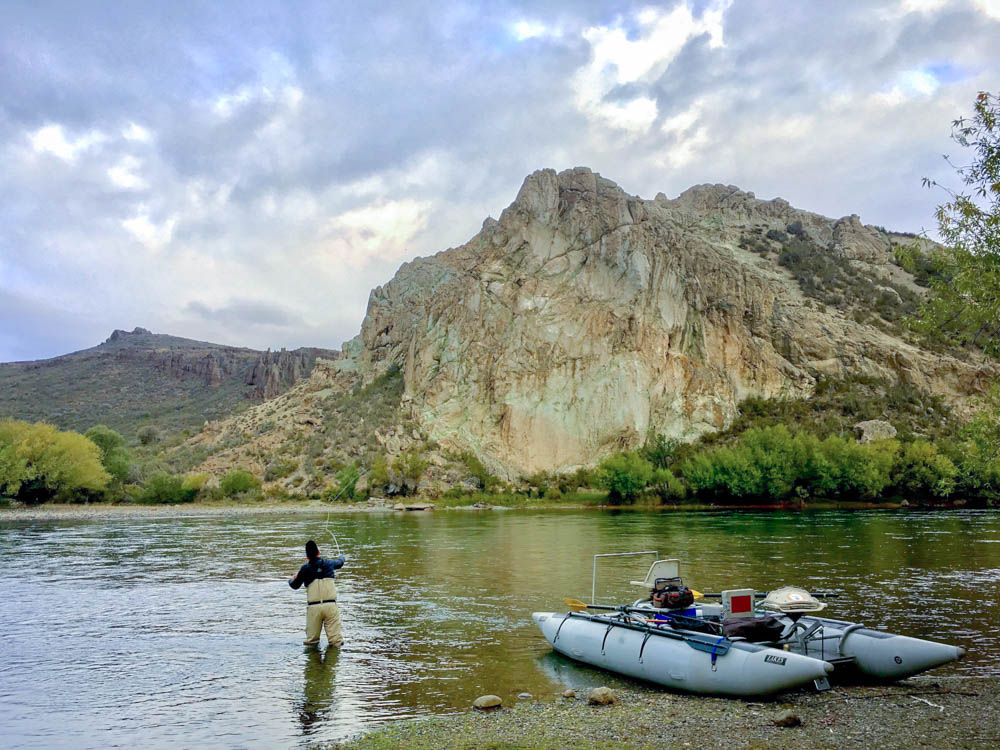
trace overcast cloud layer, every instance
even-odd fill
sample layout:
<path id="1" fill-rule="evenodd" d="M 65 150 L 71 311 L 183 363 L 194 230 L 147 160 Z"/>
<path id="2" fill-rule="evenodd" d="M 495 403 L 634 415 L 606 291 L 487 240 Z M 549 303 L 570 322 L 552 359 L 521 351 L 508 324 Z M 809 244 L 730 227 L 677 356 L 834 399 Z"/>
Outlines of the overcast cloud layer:
<path id="1" fill-rule="evenodd" d="M 257 348 L 312 345 L 337 348 L 359 331 L 370 288 L 389 280 L 401 262 L 465 242 L 512 201 L 524 177 L 535 169 L 589 166 L 638 196 L 674 195 L 699 182 L 731 184 L 833 217 L 858 212 L 864 222 L 913 231 L 931 227 L 939 195 L 919 187 L 922 175 L 954 182 L 940 155 L 953 152 L 949 121 L 970 111 L 975 94 L 1000 82 L 1000 0 L 805 3 L 689 1 L 668 3 L 526 2 L 449 3 L 49 2 L 5 0 L 0 12 L 0 361 L 43 358 L 94 345 L 115 329 L 142 326 L 158 332 Z"/>

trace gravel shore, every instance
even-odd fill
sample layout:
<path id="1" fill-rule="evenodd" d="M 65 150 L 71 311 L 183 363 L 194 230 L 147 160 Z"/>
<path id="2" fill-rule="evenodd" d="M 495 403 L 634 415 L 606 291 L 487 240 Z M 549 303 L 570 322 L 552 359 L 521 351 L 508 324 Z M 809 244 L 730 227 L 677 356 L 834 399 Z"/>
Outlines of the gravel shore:
<path id="1" fill-rule="evenodd" d="M 964 678 L 915 678 L 889 686 L 838 686 L 826 693 L 796 692 L 759 702 L 683 695 L 642 687 L 617 690 L 618 704 L 607 706 L 589 706 L 585 697 L 522 701 L 489 714 L 471 710 L 464 714 L 395 723 L 350 742 L 331 746 L 339 750 L 363 750 L 463 748 L 491 749 L 508 748 L 682 748 L 727 747 L 744 749 L 825 748 L 1000 748 L 1000 677 Z M 778 727 L 774 720 L 788 710 L 802 722 L 798 726 Z"/>

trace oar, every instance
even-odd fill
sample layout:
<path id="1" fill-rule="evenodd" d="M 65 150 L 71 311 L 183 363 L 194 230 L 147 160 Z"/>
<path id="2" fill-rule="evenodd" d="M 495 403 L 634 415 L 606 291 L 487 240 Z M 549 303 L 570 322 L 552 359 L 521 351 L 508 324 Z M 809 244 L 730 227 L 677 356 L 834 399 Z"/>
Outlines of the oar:
<path id="1" fill-rule="evenodd" d="M 613 611 L 623 611 L 626 607 L 623 605 L 617 606 L 599 605 L 587 604 L 577 599 L 569 598 L 565 598 L 564 601 L 570 609 L 572 611 L 579 612 L 591 609 Z"/>
<path id="2" fill-rule="evenodd" d="M 643 608 L 624 605 L 613 606 L 609 605 L 603 605 L 587 604 L 577 599 L 569 598 L 564 598 L 564 601 L 571 610 L 575 612 L 580 612 L 589 609 L 608 611 L 619 611 L 623 612 L 634 611 L 644 612 L 655 611 L 653 607 L 647 607 Z M 704 596 L 699 592 L 692 591 L 693 595 L 696 600 Z"/>
<path id="3" fill-rule="evenodd" d="M 834 592 L 810 592 L 810 596 L 817 598 L 839 598 L 841 594 Z M 700 595 L 701 597 L 708 598 L 721 598 L 722 594 L 720 593 L 705 593 Z M 754 596 L 758 599 L 766 598 L 769 592 L 755 592 Z M 697 595 L 696 598 L 700 598 Z"/>

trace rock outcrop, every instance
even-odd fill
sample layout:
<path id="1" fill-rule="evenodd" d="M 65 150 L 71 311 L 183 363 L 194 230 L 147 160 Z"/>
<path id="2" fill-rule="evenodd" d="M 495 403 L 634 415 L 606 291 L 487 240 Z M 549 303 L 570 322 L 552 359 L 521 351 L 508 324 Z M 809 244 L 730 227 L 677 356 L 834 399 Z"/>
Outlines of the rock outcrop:
<path id="1" fill-rule="evenodd" d="M 820 374 L 860 373 L 905 380 L 925 390 L 954 398 L 974 391 L 996 372 L 925 350 L 881 330 L 811 304 L 786 269 L 739 246 L 745 232 L 793 229 L 823 251 L 867 268 L 872 278 L 906 275 L 892 262 L 892 247 L 885 235 L 850 216 L 838 221 L 795 209 L 781 199 L 765 201 L 731 186 L 701 185 L 675 198 L 639 199 L 586 168 L 558 173 L 545 169 L 527 177 L 514 203 L 465 245 L 404 264 L 390 282 L 372 291 L 360 335 L 344 345 L 344 355 L 333 368 L 367 383 L 394 364 L 405 371 L 404 401 L 430 437 L 445 446 L 474 450 L 493 470 L 508 476 L 540 470 L 569 470 L 617 450 L 638 447 L 652 431 L 684 440 L 729 425 L 744 397 L 807 396 Z"/>
<path id="2" fill-rule="evenodd" d="M 264 400 L 272 398 L 287 390 L 297 382 L 310 374 L 318 357 L 333 360 L 339 357 L 339 352 L 314 348 L 301 348 L 293 351 L 282 349 L 278 352 L 267 351 L 253 363 L 246 382 L 249 396 L 259 400 Z"/>

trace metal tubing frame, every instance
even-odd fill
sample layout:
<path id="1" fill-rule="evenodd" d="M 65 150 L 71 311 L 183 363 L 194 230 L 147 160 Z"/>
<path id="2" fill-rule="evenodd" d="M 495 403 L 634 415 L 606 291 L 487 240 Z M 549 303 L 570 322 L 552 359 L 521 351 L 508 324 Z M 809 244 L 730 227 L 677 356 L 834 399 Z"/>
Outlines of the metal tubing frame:
<path id="1" fill-rule="evenodd" d="M 596 587 L 596 583 L 597 559 L 603 557 L 631 556 L 651 554 L 658 557 L 658 551 L 643 551 L 641 552 L 607 553 L 595 554 L 594 558 L 592 574 L 592 586 L 591 603 L 596 603 L 595 597 Z"/>

